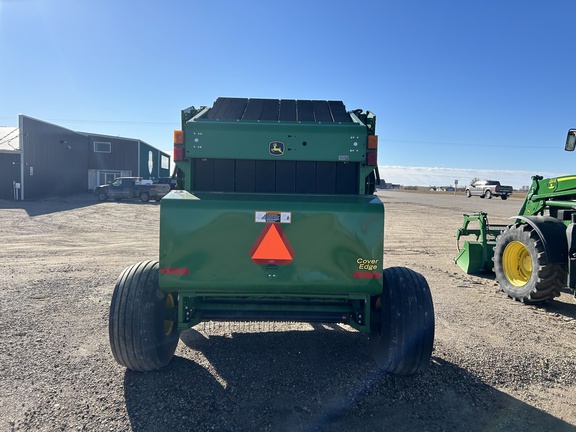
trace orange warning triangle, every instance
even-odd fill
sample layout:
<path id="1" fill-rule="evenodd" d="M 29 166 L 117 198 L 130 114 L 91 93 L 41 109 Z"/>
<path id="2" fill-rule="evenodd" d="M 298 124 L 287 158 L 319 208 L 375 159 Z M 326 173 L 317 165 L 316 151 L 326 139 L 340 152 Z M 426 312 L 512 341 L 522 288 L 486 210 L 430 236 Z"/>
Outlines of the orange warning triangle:
<path id="1" fill-rule="evenodd" d="M 252 247 L 249 253 L 253 261 L 258 264 L 290 264 L 295 254 L 279 223 L 267 223 L 262 232 Z"/>

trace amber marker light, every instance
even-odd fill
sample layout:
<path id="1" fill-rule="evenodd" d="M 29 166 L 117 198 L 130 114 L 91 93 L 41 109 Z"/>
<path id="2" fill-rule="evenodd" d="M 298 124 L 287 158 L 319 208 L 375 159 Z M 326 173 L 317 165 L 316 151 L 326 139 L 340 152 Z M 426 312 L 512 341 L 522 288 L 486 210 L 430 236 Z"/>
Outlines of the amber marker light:
<path id="1" fill-rule="evenodd" d="M 174 130 L 174 144 L 179 145 L 183 145 L 184 143 L 184 132 L 181 130 Z"/>
<path id="2" fill-rule="evenodd" d="M 367 149 L 370 150 L 376 150 L 378 147 L 378 136 L 376 135 L 368 135 L 367 140 Z"/>

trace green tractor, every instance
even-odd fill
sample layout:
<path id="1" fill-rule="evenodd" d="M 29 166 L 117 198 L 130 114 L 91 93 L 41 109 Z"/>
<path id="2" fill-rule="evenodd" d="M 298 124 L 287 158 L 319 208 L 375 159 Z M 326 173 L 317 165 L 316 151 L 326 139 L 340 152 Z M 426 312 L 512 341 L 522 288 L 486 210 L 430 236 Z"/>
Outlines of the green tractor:
<path id="1" fill-rule="evenodd" d="M 574 291 L 576 287 L 576 233 L 574 229 L 576 222 L 576 175 L 545 179 L 540 176 L 533 176 L 530 188 L 513 224 L 506 226 L 489 224 L 486 213 L 479 212 L 471 215 L 464 215 L 464 224 L 456 233 L 458 245 L 461 237 L 472 235 L 476 236 L 476 240 L 466 240 L 455 259 L 456 263 L 467 273 L 472 274 L 481 272 L 494 271 L 500 287 L 509 297 L 527 304 L 539 304 L 560 295 L 560 290 L 566 287 Z M 576 129 L 570 129 L 567 136 L 565 150 L 574 151 L 576 144 Z M 469 228 L 470 222 L 478 223 L 478 228 L 473 229 Z"/>
<path id="2" fill-rule="evenodd" d="M 347 111 L 341 101 L 218 98 L 211 107 L 189 108 L 182 111 L 182 129 L 174 132 L 174 154 L 178 188 L 161 199 L 159 260 L 136 263 L 123 271 L 117 281 L 110 306 L 109 329 L 110 345 L 116 362 L 134 371 L 148 371 L 166 366 L 174 355 L 180 332 L 207 321 L 261 321 L 341 323 L 367 334 L 378 366 L 391 373 L 408 376 L 428 366 L 434 340 L 434 310 L 429 286 L 422 275 L 404 267 L 383 268 L 384 205 L 374 193 L 378 183 L 376 117 L 369 111 Z"/>

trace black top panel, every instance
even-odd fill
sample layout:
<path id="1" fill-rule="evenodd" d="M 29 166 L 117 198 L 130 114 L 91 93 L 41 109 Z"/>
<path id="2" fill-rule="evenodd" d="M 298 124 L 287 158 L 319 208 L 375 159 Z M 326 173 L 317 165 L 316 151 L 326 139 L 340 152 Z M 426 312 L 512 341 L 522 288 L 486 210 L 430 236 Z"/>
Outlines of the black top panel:
<path id="1" fill-rule="evenodd" d="M 256 121 L 260 120 L 271 121 L 299 121 L 328 123 L 341 122 L 352 122 L 342 101 L 303 100 L 228 98 L 221 97 L 216 100 L 213 106 L 206 115 L 207 119 L 230 120 L 243 120 Z"/>

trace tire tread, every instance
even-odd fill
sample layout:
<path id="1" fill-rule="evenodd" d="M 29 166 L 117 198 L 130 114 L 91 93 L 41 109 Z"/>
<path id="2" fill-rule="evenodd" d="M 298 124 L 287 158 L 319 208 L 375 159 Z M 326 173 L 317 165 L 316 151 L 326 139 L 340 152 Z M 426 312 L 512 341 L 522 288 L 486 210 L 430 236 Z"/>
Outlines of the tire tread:
<path id="1" fill-rule="evenodd" d="M 110 309 L 109 328 L 110 345 L 114 357 L 118 363 L 132 370 L 141 371 L 146 371 L 158 369 L 168 364 L 173 356 L 178 340 L 178 334 L 176 330 L 167 337 L 157 330 L 163 323 L 163 319 L 157 308 L 163 307 L 163 299 L 158 287 L 158 261 L 143 261 L 124 269 L 117 281 L 112 298 Z"/>

